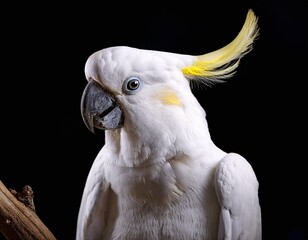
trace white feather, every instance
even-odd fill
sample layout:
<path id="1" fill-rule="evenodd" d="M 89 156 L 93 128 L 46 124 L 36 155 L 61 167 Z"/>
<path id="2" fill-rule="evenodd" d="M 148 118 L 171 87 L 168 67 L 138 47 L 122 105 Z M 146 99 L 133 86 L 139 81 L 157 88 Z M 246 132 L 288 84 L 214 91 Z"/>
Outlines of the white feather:
<path id="1" fill-rule="evenodd" d="M 93 79 L 105 89 L 112 93 L 124 112 L 125 119 L 123 128 L 105 131 L 105 144 L 97 156 L 89 173 L 82 198 L 78 218 L 76 240 L 133 240 L 137 239 L 158 240 L 166 239 L 173 240 L 211 240 L 216 239 L 261 240 L 261 214 L 258 198 L 258 182 L 250 165 L 244 158 L 235 153 L 227 154 L 216 146 L 211 139 L 206 120 L 205 112 L 192 93 L 187 79 L 182 72 L 183 68 L 193 63 L 195 57 L 171 53 L 138 49 L 121 46 L 103 49 L 90 56 L 85 67 L 85 73 L 88 80 Z M 138 77 L 142 83 L 142 89 L 136 94 L 129 95 L 122 91 L 122 84 L 131 76 Z"/>

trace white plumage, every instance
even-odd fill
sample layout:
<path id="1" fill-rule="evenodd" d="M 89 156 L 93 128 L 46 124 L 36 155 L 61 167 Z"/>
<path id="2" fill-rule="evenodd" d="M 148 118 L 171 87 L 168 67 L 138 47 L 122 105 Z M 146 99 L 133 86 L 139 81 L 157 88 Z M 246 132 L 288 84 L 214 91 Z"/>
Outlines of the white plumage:
<path id="1" fill-rule="evenodd" d="M 191 91 L 190 86 L 191 81 L 205 82 L 232 76 L 242 56 L 251 50 L 252 43 L 258 34 L 257 19 L 250 9 L 245 22 L 237 37 L 227 46 L 214 52 L 198 56 L 185 55 L 165 52 L 145 50 L 122 46 L 107 48 L 92 54 L 87 61 L 85 71 L 88 84 L 82 97 L 81 109 L 84 122 L 92 132 L 96 128 L 105 130 L 105 144 L 97 156 L 88 175 L 79 211 L 76 236 L 76 240 L 139 240 L 143 239 L 150 240 L 211 240 L 215 239 L 250 240 L 261 240 L 261 212 L 258 197 L 258 182 L 250 163 L 237 153 L 226 153 L 212 142 L 207 125 L 205 112 Z"/>

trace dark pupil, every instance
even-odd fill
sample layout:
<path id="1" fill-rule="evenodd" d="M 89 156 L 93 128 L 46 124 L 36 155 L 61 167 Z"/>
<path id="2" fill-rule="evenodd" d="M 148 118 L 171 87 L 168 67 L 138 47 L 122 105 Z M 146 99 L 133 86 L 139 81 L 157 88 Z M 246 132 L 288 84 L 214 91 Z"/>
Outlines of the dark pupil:
<path id="1" fill-rule="evenodd" d="M 129 82 L 128 85 L 128 89 L 131 90 L 136 90 L 134 89 L 138 88 L 139 83 L 138 80 L 133 80 Z"/>

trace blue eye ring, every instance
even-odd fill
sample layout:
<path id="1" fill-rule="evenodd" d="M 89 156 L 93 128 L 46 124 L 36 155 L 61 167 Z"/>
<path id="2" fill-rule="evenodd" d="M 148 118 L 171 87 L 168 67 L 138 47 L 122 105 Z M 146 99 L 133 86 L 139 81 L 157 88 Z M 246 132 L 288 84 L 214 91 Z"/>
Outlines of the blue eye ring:
<path id="1" fill-rule="evenodd" d="M 139 78 L 135 77 L 129 77 L 129 78 L 125 80 L 122 87 L 122 91 L 127 94 L 131 95 L 135 94 L 141 89 L 142 85 L 142 83 Z"/>

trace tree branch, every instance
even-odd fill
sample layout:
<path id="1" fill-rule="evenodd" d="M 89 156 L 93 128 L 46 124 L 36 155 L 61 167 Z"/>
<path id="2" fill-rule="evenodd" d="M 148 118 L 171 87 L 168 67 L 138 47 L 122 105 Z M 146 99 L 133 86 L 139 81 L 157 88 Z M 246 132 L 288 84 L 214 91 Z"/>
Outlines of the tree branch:
<path id="1" fill-rule="evenodd" d="M 20 194 L 14 190 L 9 191 L 0 180 L 0 232 L 9 240 L 57 240 L 54 236 L 44 224 L 36 214 L 33 201 L 33 194 L 32 190 L 30 186 L 25 186 Z"/>

